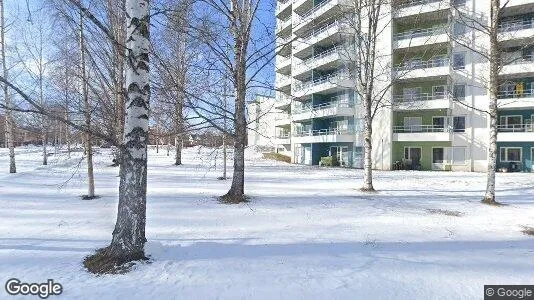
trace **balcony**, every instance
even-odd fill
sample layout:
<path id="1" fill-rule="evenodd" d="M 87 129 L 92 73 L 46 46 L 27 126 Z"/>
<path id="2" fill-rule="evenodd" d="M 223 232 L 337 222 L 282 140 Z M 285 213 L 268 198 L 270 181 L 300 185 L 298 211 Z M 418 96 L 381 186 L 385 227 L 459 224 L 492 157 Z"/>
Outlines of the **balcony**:
<path id="1" fill-rule="evenodd" d="M 351 82 L 350 75 L 346 72 L 337 72 L 324 76 L 295 85 L 294 93 L 293 93 L 295 97 L 300 98 L 304 96 L 320 92 L 332 92 L 352 87 L 353 83 Z"/>
<path id="2" fill-rule="evenodd" d="M 285 35 L 286 33 L 286 29 L 289 29 L 292 23 L 291 16 L 290 14 L 286 19 L 277 21 L 276 30 L 276 34 L 280 34 Z"/>
<path id="3" fill-rule="evenodd" d="M 522 108 L 534 108 L 534 89 L 529 90 L 527 89 L 520 93 L 516 92 L 500 92 L 498 95 L 498 105 L 499 109 Z"/>
<path id="4" fill-rule="evenodd" d="M 451 141 L 451 130 L 449 127 L 432 125 L 411 125 L 407 126 L 393 126 L 393 141 L 405 142 L 414 141 L 427 141 L 431 142 L 444 141 Z"/>
<path id="5" fill-rule="evenodd" d="M 293 0 L 286 0 L 284 1 L 278 1 L 277 4 L 275 12 L 276 17 L 277 16 L 282 15 L 282 16 L 286 16 L 286 14 L 291 14 L 291 10 L 289 8 L 291 7 Z"/>
<path id="6" fill-rule="evenodd" d="M 340 60 L 341 56 L 339 52 L 341 49 L 337 47 L 332 48 L 317 54 L 309 58 L 304 60 L 295 66 L 294 71 L 294 76 L 297 76 L 306 73 L 310 72 L 314 69 L 316 69 L 326 65 L 331 66 L 333 62 Z"/>
<path id="7" fill-rule="evenodd" d="M 534 74 L 534 56 L 530 55 L 531 56 L 520 57 L 516 59 L 513 59 L 511 63 L 505 65 L 501 67 L 500 75 L 521 75 L 526 76 Z"/>
<path id="8" fill-rule="evenodd" d="M 393 9 L 395 18 L 399 18 L 411 16 L 424 14 L 428 13 L 441 11 L 450 9 L 450 5 L 449 1 L 437 0 L 410 0 L 405 2 L 398 5 Z"/>
<path id="9" fill-rule="evenodd" d="M 321 118 L 335 116 L 354 116 L 354 106 L 346 102 L 329 102 L 331 103 L 326 103 L 312 107 L 307 108 L 293 109 L 293 120 L 298 121 L 306 120 L 314 118 Z"/>
<path id="10" fill-rule="evenodd" d="M 501 42 L 513 41 L 526 40 L 530 41 L 534 35 L 534 21 L 514 20 L 516 21 L 509 21 L 503 22 L 499 25 L 499 29 L 498 40 Z"/>
<path id="11" fill-rule="evenodd" d="M 534 124 L 530 123 L 526 124 L 518 124 L 498 125 L 498 129 L 497 142 L 534 142 Z"/>
<path id="12" fill-rule="evenodd" d="M 436 93 L 432 94 L 428 93 L 423 93 L 415 95 L 393 95 L 393 108 L 396 110 L 416 110 L 445 109 L 450 108 L 453 98 L 451 94 L 447 93 Z"/>
<path id="13" fill-rule="evenodd" d="M 278 55 L 284 56 L 288 56 L 291 54 L 291 50 L 292 38 L 290 34 L 289 36 L 285 37 L 277 37 L 276 41 L 275 50 L 276 51 Z"/>
<path id="14" fill-rule="evenodd" d="M 290 134 L 288 133 L 280 133 L 282 134 L 278 134 L 275 138 L 275 144 L 280 145 L 286 145 L 291 143 Z"/>
<path id="15" fill-rule="evenodd" d="M 291 57 L 286 57 L 278 55 L 276 61 L 276 71 L 281 74 L 288 75 L 292 74 L 291 73 Z"/>
<path id="16" fill-rule="evenodd" d="M 290 115 L 285 113 L 279 113 L 275 118 L 275 126 L 281 126 L 290 125 L 291 123 Z"/>
<path id="17" fill-rule="evenodd" d="M 297 132 L 293 137 L 293 141 L 296 143 L 326 143 L 349 142 L 354 142 L 355 138 L 354 131 L 346 129 L 331 128 L 329 129 L 313 130 Z"/>
<path id="18" fill-rule="evenodd" d="M 341 32 L 343 28 L 342 24 L 336 21 L 331 23 L 327 24 L 309 31 L 308 33 L 301 37 L 297 39 L 294 48 L 294 52 L 297 56 L 303 52 L 304 50 L 311 49 L 312 46 L 326 39 L 331 37 L 336 34 Z"/>
<path id="19" fill-rule="evenodd" d="M 449 42 L 448 27 L 444 26 L 436 26 L 436 27 L 421 29 L 414 29 L 407 31 L 395 34 L 394 39 L 393 47 L 396 49 L 400 49 L 414 47 L 425 46 L 434 44 L 445 43 Z"/>
<path id="20" fill-rule="evenodd" d="M 396 78 L 403 79 L 428 78 L 431 77 L 440 77 L 449 75 L 451 70 L 450 65 L 449 58 L 445 57 L 437 57 L 426 61 L 418 60 L 413 60 L 405 62 L 401 64 L 394 68 Z"/>
<path id="21" fill-rule="evenodd" d="M 300 31 L 305 30 L 308 26 L 312 24 L 312 20 L 316 23 L 320 22 L 332 17 L 340 11 L 335 9 L 335 8 L 346 3 L 346 0 L 324 0 L 307 11 L 296 17 L 294 30 L 297 34 Z"/>
<path id="22" fill-rule="evenodd" d="M 291 104 L 291 97 L 289 96 L 287 96 L 282 93 L 278 93 L 277 97 L 276 95 L 276 100 L 274 106 L 274 108 L 284 110 L 289 108 Z"/>
<path id="23" fill-rule="evenodd" d="M 276 79 L 275 84 L 277 89 L 288 93 L 290 92 L 291 85 L 291 81 L 292 81 L 290 76 L 284 75 L 279 73 L 277 74 L 276 75 Z"/>

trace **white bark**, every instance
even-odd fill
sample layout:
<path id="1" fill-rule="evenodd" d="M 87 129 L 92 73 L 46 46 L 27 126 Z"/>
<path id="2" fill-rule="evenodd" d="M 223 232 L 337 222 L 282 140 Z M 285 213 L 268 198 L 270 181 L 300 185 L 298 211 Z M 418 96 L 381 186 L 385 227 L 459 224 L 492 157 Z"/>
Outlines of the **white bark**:
<path id="1" fill-rule="evenodd" d="M 127 33 L 126 45 L 127 49 L 126 70 L 126 90 L 125 124 L 120 167 L 119 203 L 116 223 L 111 244 L 109 250 L 111 255 L 126 261 L 144 258 L 146 211 L 147 159 L 148 127 L 149 103 L 150 95 L 149 72 L 149 53 L 150 49 L 149 32 L 149 0 L 126 0 L 126 11 Z"/>
<path id="2" fill-rule="evenodd" d="M 15 143 L 14 126 L 11 109 L 11 102 L 10 100 L 8 87 L 5 83 L 3 86 L 4 98 L 4 103 L 7 109 L 5 111 L 5 128 L 6 132 L 5 134 L 6 144 L 9 150 L 10 165 L 9 170 L 10 173 L 16 173 L 15 148 Z M 0 35 L 0 39 L 2 55 L 2 61 L 3 77 L 8 79 L 8 71 L 6 61 L 6 50 L 5 31 L 4 8 L 4 4 L 3 0 L 0 0 L 0 24 L 1 28 Z"/>
<path id="3" fill-rule="evenodd" d="M 91 105 L 88 94 L 86 62 L 85 61 L 85 42 L 83 20 L 83 16 L 80 12 L 80 35 L 79 39 L 80 45 L 80 73 L 82 92 L 83 101 L 84 105 L 85 125 L 89 131 L 91 129 Z M 93 166 L 92 136 L 88 133 L 85 133 L 85 137 L 87 160 L 87 168 L 88 190 L 87 198 L 90 199 L 95 197 L 95 188 Z"/>
<path id="4" fill-rule="evenodd" d="M 499 16 L 501 7 L 500 4 L 500 0 L 491 0 L 491 14 L 489 32 L 490 43 L 489 56 L 490 71 L 489 96 L 489 109 L 488 113 L 489 117 L 489 125 L 490 135 L 488 147 L 488 157 L 487 180 L 486 192 L 483 201 L 487 203 L 495 203 L 495 179 L 497 155 L 497 118 L 498 116 L 497 111 L 498 105 L 497 101 L 498 91 L 498 79 L 500 68 L 499 63 L 500 65 L 501 58 L 498 40 Z"/>

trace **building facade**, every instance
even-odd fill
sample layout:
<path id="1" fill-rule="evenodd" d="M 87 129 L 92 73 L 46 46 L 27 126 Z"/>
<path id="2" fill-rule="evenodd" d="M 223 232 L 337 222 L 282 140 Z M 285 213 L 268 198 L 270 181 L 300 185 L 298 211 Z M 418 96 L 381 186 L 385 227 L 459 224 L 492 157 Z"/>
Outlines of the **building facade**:
<path id="1" fill-rule="evenodd" d="M 373 122 L 373 168 L 386 170 L 400 168 L 431 170 L 484 171 L 487 167 L 489 133 L 488 100 L 489 63 L 483 49 L 489 49 L 489 35 L 471 28 L 472 20 L 487 22 L 490 15 L 490 0 L 397 0 L 388 5 L 377 48 L 382 66 L 390 77 L 382 105 Z M 275 144 L 289 153 L 295 163 L 315 165 L 320 163 L 323 156 L 334 156 L 341 166 L 363 167 L 363 138 L 362 106 L 354 89 L 354 80 L 347 71 L 347 43 L 350 39 L 352 30 L 344 18 L 344 10 L 351 7 L 352 0 L 278 0 L 275 14 L 277 19 L 276 95 L 274 106 L 280 113 L 275 121 Z M 502 55 L 499 83 L 498 169 L 532 171 L 534 151 L 534 0 L 511 0 L 502 10 L 499 28 L 499 43 Z"/>
<path id="2" fill-rule="evenodd" d="M 279 114 L 278 110 L 274 108 L 275 104 L 275 99 L 272 97 L 258 95 L 255 100 L 248 103 L 247 106 L 247 120 L 248 124 L 247 137 L 248 146 L 258 146 L 264 148 L 269 148 L 276 149 L 275 132 L 274 124 L 276 119 Z"/>

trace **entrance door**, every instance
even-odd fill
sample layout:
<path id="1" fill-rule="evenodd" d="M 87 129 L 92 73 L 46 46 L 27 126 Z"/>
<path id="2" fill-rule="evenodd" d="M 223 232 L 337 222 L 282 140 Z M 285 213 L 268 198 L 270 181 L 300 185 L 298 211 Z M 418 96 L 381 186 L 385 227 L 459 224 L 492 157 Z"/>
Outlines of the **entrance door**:
<path id="1" fill-rule="evenodd" d="M 441 148 L 433 148 L 432 151 L 432 170 L 444 170 L 445 158 L 445 149 L 440 147 Z"/>
<path id="2" fill-rule="evenodd" d="M 313 164 L 312 163 L 311 146 L 307 146 L 309 147 L 304 147 L 304 164 L 309 165 Z"/>

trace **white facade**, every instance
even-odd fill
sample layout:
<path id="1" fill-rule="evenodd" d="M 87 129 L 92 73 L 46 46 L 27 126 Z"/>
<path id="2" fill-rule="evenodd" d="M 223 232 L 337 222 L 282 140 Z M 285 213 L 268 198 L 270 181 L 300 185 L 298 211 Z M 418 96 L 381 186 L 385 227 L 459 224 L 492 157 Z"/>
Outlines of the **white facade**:
<path id="1" fill-rule="evenodd" d="M 274 109 L 275 103 L 275 98 L 264 96 L 257 96 L 255 100 L 247 104 L 247 114 L 248 130 L 247 128 L 248 142 L 248 146 L 257 146 L 275 149 L 276 145 L 275 138 L 275 127 L 274 125 L 277 121 L 278 110 Z"/>
<path id="2" fill-rule="evenodd" d="M 463 24 L 476 17 L 489 23 L 490 9 L 489 0 L 397 0 L 383 10 L 389 15 L 383 19 L 377 52 L 381 66 L 389 66 L 383 78 L 377 80 L 377 89 L 387 87 L 384 104 L 373 121 L 373 165 L 375 169 L 410 168 L 436 170 L 486 171 L 487 166 L 487 145 L 489 140 L 488 95 L 489 62 L 482 53 L 489 48 L 489 37 Z M 353 91 L 354 82 L 346 72 L 346 40 L 352 30 L 340 17 L 344 8 L 350 7 L 351 0 L 279 0 L 276 11 L 278 54 L 276 60 L 276 84 L 277 91 L 275 107 L 285 113 L 284 119 L 275 123 L 278 146 L 290 151 L 294 163 L 318 164 L 323 156 L 337 156 L 341 166 L 361 167 L 362 149 L 362 107 Z M 513 0 L 503 9 L 499 32 L 503 61 L 500 81 L 501 89 L 499 111 L 499 167 L 512 168 L 511 164 L 520 163 L 523 170 L 531 171 L 534 159 L 534 142 L 531 131 L 534 120 L 534 4 L 534 0 Z"/>

